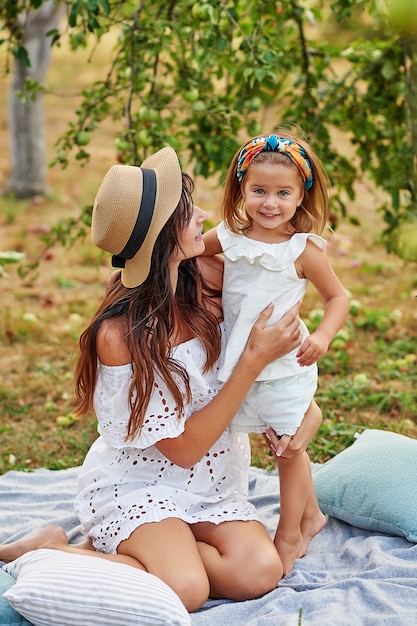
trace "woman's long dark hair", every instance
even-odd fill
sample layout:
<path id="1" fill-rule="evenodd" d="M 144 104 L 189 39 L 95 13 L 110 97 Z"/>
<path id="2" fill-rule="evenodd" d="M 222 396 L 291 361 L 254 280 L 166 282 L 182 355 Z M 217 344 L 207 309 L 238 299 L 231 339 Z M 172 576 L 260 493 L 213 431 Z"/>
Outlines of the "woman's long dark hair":
<path id="1" fill-rule="evenodd" d="M 180 249 L 179 241 L 184 230 L 192 218 L 193 208 L 192 192 L 194 187 L 192 180 L 184 173 L 181 199 L 177 208 L 159 234 L 153 250 L 150 273 L 144 283 L 134 288 L 124 288 L 119 277 L 113 283 L 89 326 L 82 334 L 79 341 L 80 354 L 76 366 L 75 377 L 76 413 L 82 415 L 92 410 L 94 391 L 97 375 L 97 334 L 102 323 L 106 320 L 113 319 L 120 323 L 131 358 L 133 373 L 129 399 L 131 411 L 126 440 L 132 440 L 140 431 L 154 386 L 154 375 L 155 369 L 162 376 L 176 403 L 179 416 L 183 412 L 185 402 L 190 400 L 189 378 L 184 366 L 172 357 L 172 343 L 176 326 L 174 321 L 181 319 L 201 341 L 206 351 L 205 371 L 214 365 L 220 354 L 220 335 L 218 318 L 207 305 L 209 299 L 219 297 L 219 293 L 209 288 L 205 282 L 195 258 L 183 260 L 180 265 L 176 293 L 172 290 L 169 267 L 170 260 Z"/>

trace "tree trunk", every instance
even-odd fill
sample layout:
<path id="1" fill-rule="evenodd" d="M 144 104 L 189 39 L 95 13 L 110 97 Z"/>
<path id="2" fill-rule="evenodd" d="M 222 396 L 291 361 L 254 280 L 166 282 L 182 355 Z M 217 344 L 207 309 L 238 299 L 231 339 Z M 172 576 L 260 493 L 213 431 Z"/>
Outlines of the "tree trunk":
<path id="1" fill-rule="evenodd" d="M 51 53 L 51 40 L 45 34 L 50 30 L 57 27 L 65 9 L 63 5 L 56 5 L 53 0 L 47 0 L 38 10 L 20 15 L 19 19 L 23 32 L 24 44 L 27 50 L 31 65 L 26 68 L 15 60 L 13 77 L 10 89 L 9 105 L 10 127 L 10 156 L 11 168 L 9 178 L 6 184 L 6 191 L 13 193 L 18 198 L 32 197 L 36 195 L 44 195 L 48 192 L 47 177 L 47 156 L 44 121 L 44 99 L 43 94 L 40 90 L 34 98 L 30 96 L 22 100 L 17 94 L 24 91 L 26 78 L 36 82 L 44 86 Z"/>
<path id="2" fill-rule="evenodd" d="M 413 156 L 410 175 L 411 196 L 412 206 L 412 212 L 417 214 L 417 39 L 417 31 L 413 36 L 409 36 L 406 41 L 406 65 L 407 87 L 407 94 L 406 98 L 407 104 L 407 135 L 410 151 Z"/>

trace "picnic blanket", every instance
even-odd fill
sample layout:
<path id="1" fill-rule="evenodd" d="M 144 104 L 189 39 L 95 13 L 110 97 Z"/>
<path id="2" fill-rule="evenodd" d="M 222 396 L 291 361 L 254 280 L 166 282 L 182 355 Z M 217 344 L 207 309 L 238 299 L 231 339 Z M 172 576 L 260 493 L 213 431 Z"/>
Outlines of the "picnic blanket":
<path id="1" fill-rule="evenodd" d="M 312 542 L 307 556 L 297 561 L 292 572 L 282 580 L 277 589 L 259 599 L 243 602 L 209 600 L 202 609 L 191 616 L 193 626 L 217 626 L 223 623 L 232 626 L 415 626 L 417 622 L 417 545 L 402 538 L 360 529 L 330 517 L 327 526 Z M 10 542 L 49 524 L 60 524 L 67 531 L 71 544 L 81 539 L 79 523 L 73 512 L 73 503 L 76 492 L 79 467 L 56 471 L 41 469 L 28 473 L 11 471 L 0 477 L 0 543 Z M 275 531 L 279 512 L 278 476 L 253 467 L 250 470 L 250 498 L 257 508 L 263 522 L 272 536 Z"/>

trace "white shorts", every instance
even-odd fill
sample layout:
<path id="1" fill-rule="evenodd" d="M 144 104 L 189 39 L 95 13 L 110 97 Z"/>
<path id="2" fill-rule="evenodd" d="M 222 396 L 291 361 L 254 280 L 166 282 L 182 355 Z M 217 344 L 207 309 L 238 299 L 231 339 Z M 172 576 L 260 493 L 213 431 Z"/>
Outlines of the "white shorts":
<path id="1" fill-rule="evenodd" d="M 317 383 L 318 377 L 317 368 L 312 368 L 304 373 L 271 381 L 256 381 L 252 386 L 230 425 L 231 430 L 238 432 L 245 432 L 264 433 L 269 427 L 273 428 L 277 435 L 294 435 L 303 419 L 317 389 Z"/>

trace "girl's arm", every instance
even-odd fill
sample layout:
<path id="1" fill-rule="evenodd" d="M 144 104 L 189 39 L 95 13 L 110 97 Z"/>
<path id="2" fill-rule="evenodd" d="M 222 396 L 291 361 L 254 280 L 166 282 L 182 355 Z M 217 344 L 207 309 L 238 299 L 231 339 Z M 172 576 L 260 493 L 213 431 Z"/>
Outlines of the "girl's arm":
<path id="1" fill-rule="evenodd" d="M 278 322 L 271 326 L 264 326 L 274 310 L 272 305 L 263 311 L 254 325 L 244 351 L 231 376 L 211 402 L 187 419 L 184 432 L 174 439 L 165 439 L 158 442 L 156 446 L 161 453 L 175 464 L 185 468 L 191 467 L 202 458 L 223 433 L 233 418 L 253 382 L 262 370 L 269 362 L 286 354 L 300 344 L 300 336 L 298 310 L 298 303 Z"/>
<path id="2" fill-rule="evenodd" d="M 205 251 L 202 256 L 212 256 L 221 253 L 222 249 L 219 241 L 217 237 L 217 228 L 213 228 L 203 234 L 203 241 L 205 245 Z"/>
<path id="3" fill-rule="evenodd" d="M 338 278 L 331 265 L 326 254 L 313 243 L 308 241 L 306 247 L 296 264 L 298 272 L 312 283 L 323 298 L 325 305 L 325 310 L 323 318 L 316 330 L 304 341 L 297 353 L 299 365 L 311 365 L 319 359 L 327 352 L 329 345 L 346 320 L 349 309 L 349 301 L 346 291 Z"/>
<path id="4" fill-rule="evenodd" d="M 215 290 L 222 291 L 224 267 L 224 259 L 222 255 L 205 256 L 201 255 L 197 258 L 197 263 L 201 271 L 208 286 Z"/>

